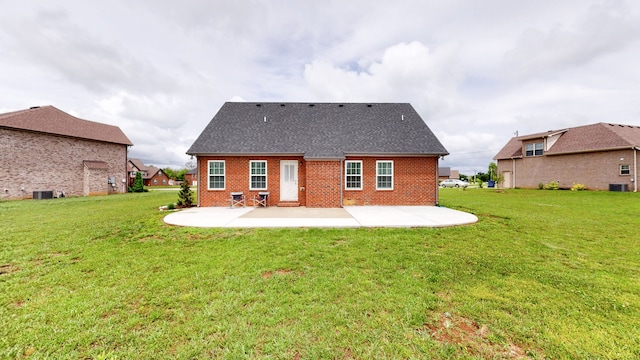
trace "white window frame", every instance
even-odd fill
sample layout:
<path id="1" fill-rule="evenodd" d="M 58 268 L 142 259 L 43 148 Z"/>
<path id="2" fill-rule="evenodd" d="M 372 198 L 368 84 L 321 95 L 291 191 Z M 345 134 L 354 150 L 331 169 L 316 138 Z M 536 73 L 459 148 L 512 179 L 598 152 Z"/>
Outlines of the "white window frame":
<path id="1" fill-rule="evenodd" d="M 619 175 L 624 176 L 631 175 L 630 166 L 631 165 L 625 164 L 620 164 L 619 167 Z M 622 169 L 625 167 L 626 167 L 626 169 Z"/>
<path id="2" fill-rule="evenodd" d="M 362 190 L 363 186 L 363 164 L 362 160 L 345 160 L 344 182 L 345 190 Z M 348 165 L 351 164 L 359 164 L 359 170 L 360 170 L 359 174 L 348 174 Z M 349 187 L 348 177 L 358 177 L 360 186 L 358 187 Z"/>
<path id="3" fill-rule="evenodd" d="M 250 160 L 249 169 L 249 184 L 250 190 L 267 190 L 268 186 L 268 179 L 267 175 L 268 169 L 266 160 Z M 255 175 L 256 177 L 261 176 L 259 177 L 264 176 L 265 182 L 264 180 L 265 186 L 263 187 L 253 187 L 253 183 L 252 179 Z M 253 174 L 253 166 L 251 166 L 255 163 L 264 163 L 264 174 Z"/>
<path id="4" fill-rule="evenodd" d="M 208 190 L 225 190 L 226 188 L 226 165 L 225 160 L 210 160 L 209 159 L 207 168 L 208 172 L 207 176 L 208 176 L 207 186 Z M 211 185 L 211 177 L 213 176 L 222 176 L 222 181 L 223 185 L 222 188 L 212 188 Z M 222 174 L 216 174 L 212 175 L 211 172 L 211 167 L 212 163 L 221 163 L 222 165 L 222 170 L 223 170 Z"/>
<path id="5" fill-rule="evenodd" d="M 385 190 L 389 191 L 394 189 L 394 161 L 392 160 L 377 160 L 376 163 L 376 190 L 380 190 L 384 191 Z M 391 166 L 391 174 L 380 174 L 379 171 L 380 169 L 378 165 L 382 163 L 389 163 Z M 379 184 L 379 178 L 382 177 L 390 177 L 391 183 L 390 187 L 380 187 Z"/>
<path id="6" fill-rule="evenodd" d="M 542 156 L 544 153 L 544 144 L 543 142 L 539 142 L 537 143 L 533 143 L 525 144 L 525 156 L 528 157 Z M 530 155 L 526 153 L 531 152 L 531 155 Z"/>

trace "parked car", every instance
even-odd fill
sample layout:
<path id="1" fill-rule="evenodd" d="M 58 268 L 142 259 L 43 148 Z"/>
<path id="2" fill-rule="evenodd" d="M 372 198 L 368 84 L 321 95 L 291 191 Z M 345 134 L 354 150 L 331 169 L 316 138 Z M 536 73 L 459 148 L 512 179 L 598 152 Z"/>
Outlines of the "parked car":
<path id="1" fill-rule="evenodd" d="M 468 187 L 469 184 L 467 182 L 457 179 L 446 179 L 441 182 L 440 185 L 442 188 L 449 187 L 454 187 L 458 188 L 460 187 L 464 188 Z"/>

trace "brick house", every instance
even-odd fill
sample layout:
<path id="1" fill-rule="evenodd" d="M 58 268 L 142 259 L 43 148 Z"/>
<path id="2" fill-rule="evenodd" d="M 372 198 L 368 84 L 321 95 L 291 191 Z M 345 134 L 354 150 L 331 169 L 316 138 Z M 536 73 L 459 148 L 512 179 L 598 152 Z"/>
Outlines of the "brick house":
<path id="1" fill-rule="evenodd" d="M 144 186 L 162 186 L 173 185 L 173 183 L 162 169 L 152 166 L 148 166 L 144 165 L 142 161 L 138 159 L 129 159 L 128 162 L 129 186 L 133 186 L 133 184 L 137 172 L 140 172 L 142 176 Z"/>
<path id="2" fill-rule="evenodd" d="M 339 207 L 346 205 L 433 205 L 438 203 L 438 159 L 448 153 L 411 105 L 399 103 L 239 103 L 229 102 L 224 104 L 186 153 L 197 157 L 198 200 L 200 206 L 227 206 L 231 192 L 243 192 L 246 198 L 252 198 L 259 192 L 266 191 L 270 193 L 270 204 L 282 206 Z"/>
<path id="3" fill-rule="evenodd" d="M 8 113 L 0 114 L 0 199 L 16 199 L 31 198 L 35 191 L 52 191 L 55 196 L 76 196 L 109 194 L 126 192 L 127 160 L 127 149 L 133 144 L 118 127 L 77 118 L 51 106 L 43 106 Z"/>
<path id="4" fill-rule="evenodd" d="M 615 189 L 637 191 L 637 172 L 638 150 L 640 150 L 640 127 L 605 123 L 598 123 L 588 125 L 515 137 L 511 139 L 507 143 L 494 158 L 497 162 L 498 172 L 503 178 L 503 188 L 536 188 L 541 184 L 546 184 L 552 181 L 558 181 L 561 188 L 570 188 L 573 183 L 584 184 L 588 189 L 597 190 Z"/>

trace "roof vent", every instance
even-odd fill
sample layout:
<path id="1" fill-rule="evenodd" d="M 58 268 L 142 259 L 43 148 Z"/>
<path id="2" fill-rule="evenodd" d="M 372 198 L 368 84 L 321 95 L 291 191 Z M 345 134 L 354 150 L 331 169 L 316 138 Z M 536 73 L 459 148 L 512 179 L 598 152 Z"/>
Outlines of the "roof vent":
<path id="1" fill-rule="evenodd" d="M 344 104 L 340 104 L 337 106 L 341 107 L 344 107 Z"/>
<path id="2" fill-rule="evenodd" d="M 313 107 L 316 105 L 314 104 L 309 104 L 309 107 Z"/>
<path id="3" fill-rule="evenodd" d="M 285 107 L 285 104 L 280 104 L 281 107 Z"/>
<path id="4" fill-rule="evenodd" d="M 257 107 L 261 107 L 261 104 L 256 104 Z"/>
<path id="5" fill-rule="evenodd" d="M 30 109 L 37 109 L 41 107 L 39 106 L 32 106 L 34 107 L 30 107 Z"/>
<path id="6" fill-rule="evenodd" d="M 367 104 L 367 107 L 372 107 L 372 105 L 371 104 Z"/>

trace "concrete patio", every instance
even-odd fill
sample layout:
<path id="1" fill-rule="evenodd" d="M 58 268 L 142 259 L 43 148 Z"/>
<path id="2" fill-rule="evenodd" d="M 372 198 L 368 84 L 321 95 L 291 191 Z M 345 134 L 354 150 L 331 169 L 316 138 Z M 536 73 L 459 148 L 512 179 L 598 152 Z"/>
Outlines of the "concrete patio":
<path id="1" fill-rule="evenodd" d="M 348 206 L 341 208 L 272 207 L 263 208 L 239 207 L 232 209 L 228 207 L 206 207 L 192 208 L 167 214 L 164 219 L 165 223 L 173 225 L 197 227 L 265 228 L 302 227 L 444 227 L 476 223 L 478 219 L 475 215 L 443 207 L 429 206 Z"/>

